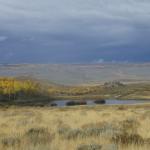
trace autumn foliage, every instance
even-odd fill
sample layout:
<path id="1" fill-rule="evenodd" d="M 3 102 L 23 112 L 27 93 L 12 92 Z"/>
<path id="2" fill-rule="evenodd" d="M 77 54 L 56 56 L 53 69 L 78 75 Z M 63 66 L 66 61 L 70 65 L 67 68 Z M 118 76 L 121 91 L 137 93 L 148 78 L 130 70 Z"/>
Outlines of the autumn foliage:
<path id="1" fill-rule="evenodd" d="M 41 94 L 45 94 L 45 91 L 43 91 L 42 86 L 38 82 L 30 80 L 19 80 L 12 78 L 0 78 L 0 100 L 15 100 L 19 98 L 36 97 L 41 96 Z"/>

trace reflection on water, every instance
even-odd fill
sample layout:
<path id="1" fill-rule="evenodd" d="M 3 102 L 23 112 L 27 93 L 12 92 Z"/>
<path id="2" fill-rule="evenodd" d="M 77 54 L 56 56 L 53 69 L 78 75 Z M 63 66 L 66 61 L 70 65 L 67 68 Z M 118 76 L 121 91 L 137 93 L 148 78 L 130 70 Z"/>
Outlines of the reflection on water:
<path id="1" fill-rule="evenodd" d="M 105 100 L 105 104 L 96 104 L 94 100 L 85 100 L 86 104 L 87 105 L 91 106 L 96 105 L 110 105 L 125 104 L 136 104 L 145 103 L 149 101 L 147 100 Z M 51 103 L 49 104 L 52 106 L 62 107 L 67 106 L 67 103 L 70 102 L 75 102 L 75 99 L 74 101 L 70 100 L 56 100 Z"/>

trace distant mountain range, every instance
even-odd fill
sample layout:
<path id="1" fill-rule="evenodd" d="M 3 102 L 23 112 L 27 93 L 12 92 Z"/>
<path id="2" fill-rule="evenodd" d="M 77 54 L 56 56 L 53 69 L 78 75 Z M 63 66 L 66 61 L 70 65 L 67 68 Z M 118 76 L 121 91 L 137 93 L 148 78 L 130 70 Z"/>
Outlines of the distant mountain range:
<path id="1" fill-rule="evenodd" d="M 66 85 L 79 84 L 103 84 L 104 82 L 116 80 L 128 83 L 135 82 L 149 82 L 150 80 L 150 63 L 140 64 L 118 64 L 114 63 L 110 64 L 105 64 L 101 63 L 103 64 L 1 64 L 0 67 L 0 76 L 10 76 L 22 78 L 33 78 L 48 82 L 49 83 L 62 84 Z"/>

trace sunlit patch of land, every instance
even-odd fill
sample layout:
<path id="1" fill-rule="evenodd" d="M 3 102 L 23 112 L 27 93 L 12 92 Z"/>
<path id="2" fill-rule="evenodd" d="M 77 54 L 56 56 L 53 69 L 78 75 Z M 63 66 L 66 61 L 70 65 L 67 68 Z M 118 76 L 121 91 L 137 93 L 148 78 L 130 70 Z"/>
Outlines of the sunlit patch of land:
<path id="1" fill-rule="evenodd" d="M 144 105 L 108 106 L 103 106 L 89 107 L 87 106 L 69 107 L 58 109 L 60 108 L 38 107 L 0 107 L 0 149 L 5 150 L 68 150 L 66 149 L 73 150 L 125 150 L 149 150 L 150 144 L 150 105 L 145 103 Z"/>
<path id="2" fill-rule="evenodd" d="M 4 105 L 8 104 L 9 105 L 28 105 L 33 106 L 37 105 L 44 106 L 50 103 L 51 101 L 56 100 L 68 100 L 66 99 L 73 100 L 89 100 L 87 99 L 94 100 L 113 99 L 117 99 L 124 100 L 124 99 L 149 100 L 150 98 L 150 84 L 148 83 L 124 84 L 118 81 L 108 82 L 102 85 L 89 85 L 67 86 L 51 84 L 46 84 L 41 81 L 34 79 L 21 79 L 9 77 L 1 77 L 0 80 L 0 104 Z"/>

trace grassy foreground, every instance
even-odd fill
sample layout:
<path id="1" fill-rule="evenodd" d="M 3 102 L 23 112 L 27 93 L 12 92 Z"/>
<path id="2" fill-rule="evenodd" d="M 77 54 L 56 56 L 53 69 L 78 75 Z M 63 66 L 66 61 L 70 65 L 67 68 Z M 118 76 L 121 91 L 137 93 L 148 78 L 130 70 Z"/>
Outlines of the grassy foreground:
<path id="1" fill-rule="evenodd" d="M 37 107 L 0 107 L 0 149 L 3 150 L 149 150 L 150 144 L 150 104 L 143 104 L 145 105 L 117 106 L 102 106 L 90 107 L 86 106 L 78 107 L 61 108 Z"/>

